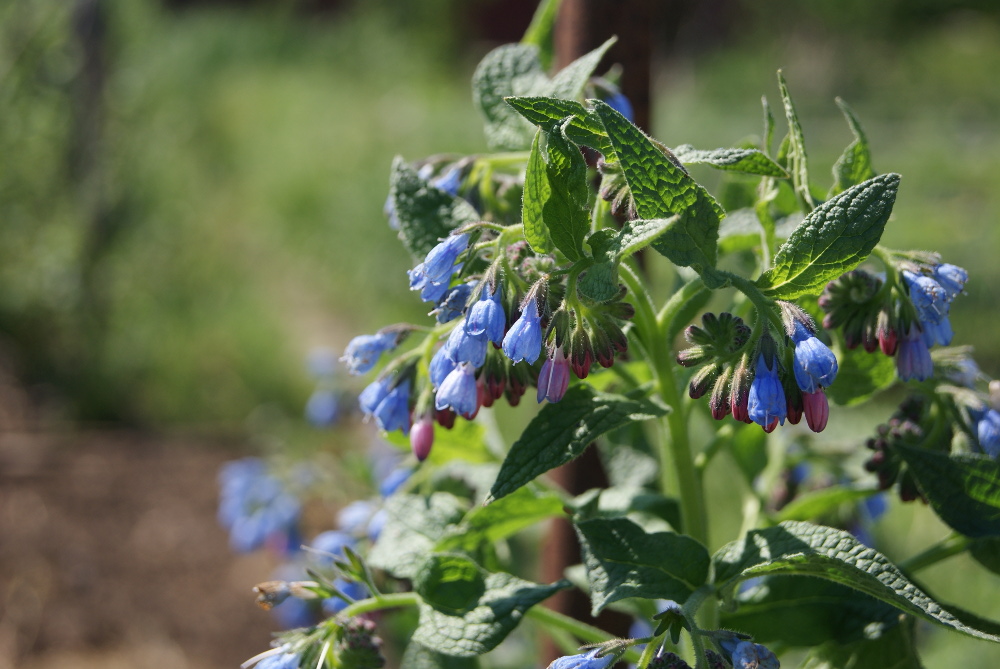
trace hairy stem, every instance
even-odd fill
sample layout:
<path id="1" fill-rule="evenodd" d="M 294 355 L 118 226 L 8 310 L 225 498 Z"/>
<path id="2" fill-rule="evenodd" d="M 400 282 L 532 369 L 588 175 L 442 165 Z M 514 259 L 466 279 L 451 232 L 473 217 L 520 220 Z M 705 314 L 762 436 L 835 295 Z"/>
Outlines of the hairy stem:
<path id="1" fill-rule="evenodd" d="M 913 573 L 928 567 L 936 563 L 965 551 L 970 543 L 970 538 L 954 533 L 918 554 L 899 563 L 898 567 L 905 573 Z"/>

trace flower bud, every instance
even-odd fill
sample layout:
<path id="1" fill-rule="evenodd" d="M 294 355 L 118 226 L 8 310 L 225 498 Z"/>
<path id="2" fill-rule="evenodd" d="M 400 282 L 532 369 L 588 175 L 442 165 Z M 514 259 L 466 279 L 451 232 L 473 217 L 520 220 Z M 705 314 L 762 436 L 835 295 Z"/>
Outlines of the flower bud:
<path id="1" fill-rule="evenodd" d="M 570 326 L 570 314 L 565 308 L 560 308 L 553 313 L 542 341 L 548 341 L 550 337 L 554 335 L 554 344 L 558 347 L 563 347 L 568 337 Z"/>
<path id="2" fill-rule="evenodd" d="M 600 365 L 605 368 L 611 367 L 614 362 L 614 347 L 608 333 L 601 326 L 594 327 L 592 340 L 594 353 L 595 357 Z"/>
<path id="3" fill-rule="evenodd" d="M 418 461 L 424 461 L 428 456 L 431 450 L 434 439 L 434 427 L 431 414 L 428 413 L 413 425 L 410 434 L 410 443 L 412 452 Z"/>
<path id="4" fill-rule="evenodd" d="M 386 661 L 381 652 L 382 640 L 377 636 L 375 624 L 372 620 L 357 617 L 349 619 L 341 628 L 339 638 L 334 652 L 339 662 L 338 666 L 349 667 L 353 669 L 379 669 L 385 666 Z"/>
<path id="5" fill-rule="evenodd" d="M 444 429 L 452 429 L 454 426 L 457 414 L 451 409 L 435 410 L 435 419 Z"/>
<path id="6" fill-rule="evenodd" d="M 898 326 L 895 325 L 888 309 L 884 307 L 879 312 L 876 327 L 876 331 L 880 348 L 884 354 L 891 357 L 895 355 L 898 347 Z"/>
<path id="7" fill-rule="evenodd" d="M 692 378 L 689 385 L 689 396 L 693 399 L 698 399 L 703 396 L 714 383 L 720 371 L 720 367 L 714 364 L 710 364 L 699 370 Z"/>
<path id="8" fill-rule="evenodd" d="M 731 384 L 730 401 L 730 409 L 735 420 L 747 423 L 752 423 L 748 412 L 749 390 L 752 379 L 749 362 L 749 355 L 745 353 L 741 358 L 739 363 L 735 370 Z"/>
<path id="9" fill-rule="evenodd" d="M 808 393 L 803 393 L 802 397 L 804 412 L 809 428 L 814 432 L 820 432 L 825 429 L 829 416 L 829 406 L 827 398 L 821 387 L 814 392 Z"/>
<path id="10" fill-rule="evenodd" d="M 731 368 L 726 367 L 718 376 L 714 385 L 709 402 L 710 411 L 714 419 L 721 420 L 731 412 L 731 404 L 729 394 L 729 388 L 732 372 Z"/>
<path id="11" fill-rule="evenodd" d="M 579 322 L 574 331 L 572 339 L 570 358 L 570 362 L 573 370 L 578 379 L 583 379 L 587 377 L 594 358 L 593 351 L 586 329 Z"/>

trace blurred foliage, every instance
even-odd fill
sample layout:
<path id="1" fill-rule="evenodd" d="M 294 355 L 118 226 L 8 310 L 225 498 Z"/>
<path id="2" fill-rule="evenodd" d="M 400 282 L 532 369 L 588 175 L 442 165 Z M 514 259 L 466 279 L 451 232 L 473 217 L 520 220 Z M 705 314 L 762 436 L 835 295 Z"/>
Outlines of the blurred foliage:
<path id="1" fill-rule="evenodd" d="M 415 319 L 423 310 L 400 276 L 383 270 L 409 263 L 381 213 L 392 155 L 413 159 L 441 150 L 468 154 L 484 147 L 466 82 L 485 46 L 474 41 L 485 30 L 474 13 L 497 10 L 492 0 L 461 5 L 454 0 L 343 2 L 335 12 L 309 13 L 289 2 L 195 5 L 169 11 L 153 0 L 104 1 L 106 25 L 96 53 L 103 61 L 103 89 L 94 96 L 81 8 L 94 1 L 35 0 L 0 4 L 0 336 L 0 353 L 42 398 L 61 398 L 62 416 L 156 424 L 221 422 L 235 425 L 262 404 L 297 416 L 310 388 L 300 361 L 311 345 L 343 346 L 351 336 L 393 319 Z M 993 221 L 1000 210 L 1000 89 L 993 83 L 1000 61 L 1000 28 L 994 3 L 918 2 L 844 3 L 732 3 L 736 28 L 712 50 L 680 52 L 660 69 L 654 133 L 669 143 L 714 148 L 759 132 L 759 95 L 777 99 L 773 70 L 783 65 L 805 123 L 813 172 L 827 170 L 851 136 L 832 100 L 840 94 L 856 109 L 873 145 L 877 171 L 899 171 L 905 176 L 887 244 L 940 249 L 946 259 L 970 269 L 969 296 L 956 302 L 953 314 L 957 342 L 974 344 L 986 372 L 1000 375 L 1000 353 L 990 332 L 1000 324 L 995 291 L 1000 269 L 992 260 L 1000 241 Z"/>

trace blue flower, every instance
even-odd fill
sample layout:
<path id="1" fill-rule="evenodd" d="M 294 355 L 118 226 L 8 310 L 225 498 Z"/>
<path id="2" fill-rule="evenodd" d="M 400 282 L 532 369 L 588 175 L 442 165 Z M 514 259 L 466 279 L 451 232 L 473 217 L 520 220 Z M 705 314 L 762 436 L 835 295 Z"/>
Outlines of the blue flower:
<path id="1" fill-rule="evenodd" d="M 271 611 L 279 626 L 284 629 L 290 629 L 310 626 L 316 623 L 317 615 L 315 610 L 304 600 L 294 597 L 290 597 L 284 601 L 274 606 Z M 267 665 L 259 664 L 258 667 Z M 298 667 L 295 663 L 292 667 Z"/>
<path id="2" fill-rule="evenodd" d="M 927 344 L 918 326 L 914 322 L 909 328 L 905 335 L 899 343 L 896 356 L 897 372 L 901 380 L 915 379 L 921 381 L 928 379 L 933 375 L 933 364 Z"/>
<path id="3" fill-rule="evenodd" d="M 922 331 L 922 335 L 924 343 L 929 348 L 937 344 L 945 346 L 949 345 L 953 337 L 953 332 L 948 315 L 944 316 L 940 321 L 935 323 L 921 321 Z"/>
<path id="4" fill-rule="evenodd" d="M 392 380 L 390 376 L 384 376 L 377 379 L 367 386 L 358 396 L 359 405 L 363 412 L 368 416 L 373 415 L 379 405 L 389 393 L 389 385 Z"/>
<path id="5" fill-rule="evenodd" d="M 289 652 L 283 652 L 270 655 L 255 665 L 255 669 L 298 669 L 300 664 L 300 659 L 299 655 Z M 283 646 L 280 650 L 286 650 L 288 646 Z"/>
<path id="6" fill-rule="evenodd" d="M 425 258 L 422 268 L 423 275 L 430 281 L 438 283 L 446 283 L 453 273 L 458 256 L 468 247 L 469 235 L 464 233 L 457 235 L 450 235 L 432 249 Z"/>
<path id="7" fill-rule="evenodd" d="M 630 121 L 634 122 L 634 113 L 633 108 L 628 98 L 620 92 L 617 91 L 612 93 L 607 97 L 604 100 L 610 107 L 617 111 Z"/>
<path id="8" fill-rule="evenodd" d="M 339 399 L 334 391 L 320 387 L 312 393 L 305 407 L 305 418 L 313 425 L 317 427 L 328 427 L 336 423 L 341 413 Z"/>
<path id="9" fill-rule="evenodd" d="M 314 538 L 311 545 L 312 550 L 311 555 L 312 560 L 318 565 L 325 568 L 331 568 L 334 563 L 334 558 L 344 558 L 346 547 L 354 548 L 357 540 L 351 535 L 343 531 L 335 530 L 330 530 L 321 533 Z"/>
<path id="10" fill-rule="evenodd" d="M 337 525 L 341 531 L 353 535 L 357 535 L 363 533 L 376 510 L 376 505 L 372 502 L 368 500 L 358 500 L 342 508 L 337 515 Z"/>
<path id="11" fill-rule="evenodd" d="M 268 473 L 263 462 L 256 458 L 246 458 L 224 465 L 220 473 L 220 494 L 219 521 L 230 533 L 230 545 L 236 552 L 249 552 L 263 545 L 271 537 L 278 534 L 285 535 L 294 532 L 300 513 L 301 507 L 297 498 L 285 489 L 280 481 Z"/>
<path id="12" fill-rule="evenodd" d="M 933 269 L 934 278 L 946 292 L 948 299 L 952 299 L 964 290 L 964 286 L 968 279 L 968 272 L 963 268 L 947 263 L 943 263 L 935 266 Z"/>
<path id="13" fill-rule="evenodd" d="M 353 338 L 346 348 L 344 354 L 340 359 L 345 363 L 351 375 L 360 375 L 366 373 L 374 367 L 382 353 L 393 350 L 397 345 L 400 336 L 396 333 L 377 333 L 373 335 L 363 335 Z"/>
<path id="14" fill-rule="evenodd" d="M 569 656 L 565 656 L 555 659 L 548 667 L 548 669 L 605 669 L 615 663 L 616 657 L 614 653 L 598 658 L 599 649 L 595 649 L 587 653 Z"/>
<path id="15" fill-rule="evenodd" d="M 795 321 L 795 329 L 792 338 L 795 343 L 793 358 L 793 372 L 797 384 L 804 393 L 815 393 L 822 387 L 829 387 L 836 377 L 838 369 L 837 359 L 833 352 L 807 329 L 801 322 Z"/>
<path id="16" fill-rule="evenodd" d="M 733 669 L 779 669 L 780 664 L 775 654 L 761 644 L 757 644 L 747 641 L 740 641 L 732 652 L 732 659 Z"/>
<path id="17" fill-rule="evenodd" d="M 457 196 L 461 183 L 461 174 L 462 170 L 459 166 L 454 166 L 442 175 L 430 181 L 431 185 L 453 196 Z"/>
<path id="18" fill-rule="evenodd" d="M 911 300 L 917 311 L 919 320 L 923 323 L 937 324 L 948 315 L 949 305 L 948 294 L 937 281 L 924 275 L 903 270 L 902 274 L 908 286 Z"/>
<path id="19" fill-rule="evenodd" d="M 561 348 L 557 347 L 552 357 L 546 359 L 540 371 L 537 383 L 537 400 L 539 404 L 546 399 L 552 403 L 559 402 L 564 396 L 568 387 L 570 369 L 569 362 L 566 358 Z"/>
<path id="20" fill-rule="evenodd" d="M 483 366 L 487 352 L 488 340 L 481 335 L 475 335 L 469 334 L 463 324 L 458 324 L 451 332 L 442 350 L 456 363 L 469 362 L 477 369 Z"/>
<path id="21" fill-rule="evenodd" d="M 435 408 L 439 410 L 450 408 L 458 414 L 468 417 L 473 415 L 478 409 L 478 391 L 474 375 L 475 369 L 470 363 L 464 362 L 458 365 L 446 378 L 439 388 L 435 397 Z"/>
<path id="22" fill-rule="evenodd" d="M 473 286 L 469 283 L 465 283 L 448 289 L 438 302 L 436 308 L 429 313 L 435 315 L 436 321 L 441 324 L 449 322 L 460 316 L 465 312 L 468 299 L 471 294 Z"/>
<path id="23" fill-rule="evenodd" d="M 411 383 L 409 379 L 404 379 L 388 392 L 372 413 L 380 429 L 389 432 L 400 429 L 404 434 L 408 432 L 410 423 L 409 396 Z"/>
<path id="24" fill-rule="evenodd" d="M 502 342 L 502 348 L 505 354 L 515 363 L 525 360 L 533 364 L 540 354 L 542 334 L 536 296 L 532 296 L 524 306 L 521 315 L 508 331 Z"/>
<path id="25" fill-rule="evenodd" d="M 469 311 L 465 326 L 467 331 L 470 335 L 479 336 L 485 334 L 487 340 L 495 344 L 500 344 L 503 339 L 506 322 L 506 316 L 501 301 L 501 289 L 499 285 L 493 293 L 488 292 L 489 286 L 485 285 L 482 290 L 479 301 L 472 305 Z"/>
<path id="26" fill-rule="evenodd" d="M 448 346 L 444 346 L 436 352 L 431 361 L 429 367 L 429 375 L 432 385 L 438 389 L 450 373 L 456 368 L 458 363 L 453 359 L 447 347 Z"/>
<path id="27" fill-rule="evenodd" d="M 340 578 L 338 578 L 333 581 L 334 586 L 353 602 L 368 597 L 368 589 L 361 583 L 354 581 L 350 581 Z M 322 609 L 327 615 L 332 616 L 338 613 L 347 607 L 349 602 L 338 597 L 329 597 L 322 600 Z"/>
<path id="28" fill-rule="evenodd" d="M 982 449 L 986 454 L 995 459 L 1000 458 L 1000 412 L 989 408 L 978 422 L 977 429 L 977 433 L 979 444 Z"/>
<path id="29" fill-rule="evenodd" d="M 773 360 L 774 368 L 769 368 L 765 360 L 765 356 L 761 354 L 757 359 L 755 376 L 751 384 L 748 399 L 748 414 L 751 419 L 769 431 L 774 429 L 779 421 L 782 425 L 787 414 L 787 402 L 777 370 L 777 360 Z"/>
<path id="30" fill-rule="evenodd" d="M 412 474 L 412 469 L 405 467 L 397 467 L 390 472 L 379 484 L 379 492 L 384 497 L 389 497 L 402 487 Z"/>
<path id="31" fill-rule="evenodd" d="M 367 531 L 369 540 L 373 542 L 377 540 L 383 529 L 388 519 L 388 515 L 385 509 L 380 509 L 372 516 L 368 524 Z"/>

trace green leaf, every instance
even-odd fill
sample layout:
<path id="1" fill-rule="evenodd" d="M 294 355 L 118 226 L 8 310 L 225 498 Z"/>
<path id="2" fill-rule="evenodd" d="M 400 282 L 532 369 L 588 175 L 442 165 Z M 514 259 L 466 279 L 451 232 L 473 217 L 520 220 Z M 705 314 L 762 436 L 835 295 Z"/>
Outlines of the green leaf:
<path id="1" fill-rule="evenodd" d="M 740 582 L 757 576 L 783 575 L 815 576 L 851 587 L 889 604 L 904 612 L 913 614 L 975 637 L 1000 642 L 1000 637 L 976 629 L 962 622 L 907 579 L 905 575 L 883 555 L 861 543 L 850 534 L 841 530 L 795 521 L 786 521 L 777 526 L 749 532 L 744 538 L 731 543 L 719 550 L 713 557 L 718 588 L 728 598 Z"/>
<path id="2" fill-rule="evenodd" d="M 850 127 L 855 139 L 849 144 L 833 166 L 834 183 L 829 192 L 829 198 L 853 186 L 863 182 L 875 176 L 868 142 L 865 134 L 859 122 L 851 109 L 839 96 L 836 100 Z"/>
<path id="3" fill-rule="evenodd" d="M 478 669 L 479 665 L 478 659 L 474 657 L 458 657 L 442 654 L 414 642 L 409 643 L 400 663 L 401 667 L 408 669 Z"/>
<path id="4" fill-rule="evenodd" d="M 762 147 L 766 153 L 770 154 L 771 146 L 773 138 L 775 123 L 774 116 L 766 96 L 762 96 L 761 100 L 763 116 L 763 128 Z"/>
<path id="5" fill-rule="evenodd" d="M 722 254 L 727 254 L 745 250 L 749 250 L 761 245 L 763 229 L 760 219 L 754 209 L 744 208 L 728 212 L 727 216 L 721 221 L 719 234 L 720 238 L 719 247 Z"/>
<path id="6" fill-rule="evenodd" d="M 581 275 L 577 285 L 577 289 L 580 295 L 595 302 L 606 302 L 618 295 L 618 262 L 606 261 L 591 266 Z"/>
<path id="7" fill-rule="evenodd" d="M 677 265 L 691 267 L 699 271 L 714 267 L 716 261 L 719 223 L 724 213 L 721 207 L 704 188 L 695 182 L 679 164 L 674 162 L 640 130 L 607 104 L 596 100 L 594 112 L 603 124 L 636 204 L 636 210 L 641 220 L 668 219 L 675 215 L 680 215 L 652 245 L 656 250 Z"/>
<path id="8" fill-rule="evenodd" d="M 969 551 L 972 557 L 984 567 L 996 574 L 1000 575 L 1000 538 L 995 537 L 975 540 L 969 547 Z"/>
<path id="9" fill-rule="evenodd" d="M 648 399 L 638 400 L 619 395 L 598 392 L 586 385 L 571 386 L 559 404 L 547 404 L 540 410 L 508 452 L 491 491 L 491 501 L 502 498 L 530 482 L 538 476 L 579 456 L 591 442 L 604 433 L 635 421 L 646 420 L 664 415 L 669 409 Z"/>
<path id="10" fill-rule="evenodd" d="M 1000 462 L 983 455 L 958 454 L 954 455 L 918 448 L 899 446 L 894 449 L 906 463 L 909 471 L 915 479 L 921 491 L 940 518 L 956 531 L 973 538 L 995 537 L 1000 536 Z"/>
<path id="11" fill-rule="evenodd" d="M 527 488 L 523 488 L 487 506 L 476 508 L 469 512 L 459 525 L 451 529 L 447 535 L 438 542 L 435 550 L 440 551 L 456 550 L 470 552 L 474 550 L 483 543 L 492 543 L 506 538 L 536 523 L 549 518 L 565 515 L 563 502 L 559 496 L 553 493 L 537 494 Z"/>
<path id="12" fill-rule="evenodd" d="M 526 168 L 522 208 L 522 219 L 525 238 L 535 253 L 542 254 L 551 253 L 554 247 L 543 217 L 544 207 L 551 197 L 551 186 L 548 179 L 545 159 L 540 142 L 543 135 L 542 130 L 538 130 L 534 137 Z"/>
<path id="13" fill-rule="evenodd" d="M 784 178 L 788 178 L 788 173 L 759 149 L 731 148 L 721 148 L 713 150 L 697 150 L 693 146 L 686 144 L 676 147 L 673 151 L 674 155 L 684 164 L 707 164 L 719 169 L 757 175 Z"/>
<path id="14" fill-rule="evenodd" d="M 542 67 L 546 69 L 551 66 L 553 54 L 553 41 L 554 27 L 562 0 L 543 0 L 537 6 L 531 22 L 521 40 L 521 44 L 528 45 L 533 45 L 538 48 L 539 57 Z"/>
<path id="15" fill-rule="evenodd" d="M 517 626 L 527 609 L 570 585 L 566 580 L 549 585 L 542 585 L 519 579 L 508 573 L 488 573 L 473 561 L 461 555 L 435 554 L 426 559 L 415 578 L 413 586 L 422 599 L 419 605 L 419 624 L 412 637 L 413 641 L 449 656 L 469 657 L 485 653 L 496 647 Z"/>
<path id="16" fill-rule="evenodd" d="M 604 607 L 613 602 L 630 597 L 673 599 L 681 604 L 708 579 L 710 560 L 706 547 L 690 537 L 670 532 L 646 533 L 642 528 L 626 518 L 598 519 L 579 521 L 575 525 L 580 539 L 591 592 L 592 615 L 596 616 Z"/>
<path id="17" fill-rule="evenodd" d="M 846 486 L 838 485 L 811 491 L 799 495 L 791 502 L 785 506 L 774 516 L 777 521 L 793 520 L 813 520 L 843 504 L 857 502 L 878 493 L 877 489 Z"/>
<path id="18" fill-rule="evenodd" d="M 827 282 L 854 268 L 867 257 L 878 242 L 893 207 L 900 179 L 898 174 L 892 173 L 878 176 L 854 187 L 818 206 L 804 219 L 778 251 L 773 266 L 758 279 L 757 284 L 768 296 L 780 299 L 792 299 L 803 295 L 818 294 Z"/>
<path id="19" fill-rule="evenodd" d="M 430 185 L 418 176 L 417 171 L 399 156 L 394 159 L 390 180 L 390 196 L 399 225 L 399 235 L 408 251 L 416 258 L 422 258 L 456 227 L 480 219 L 479 214 L 468 202 Z"/>
<path id="20" fill-rule="evenodd" d="M 583 296 L 598 302 L 605 302 L 618 295 L 618 266 L 622 257 L 635 253 L 656 240 L 661 235 L 665 233 L 677 220 L 678 215 L 668 219 L 640 220 L 626 222 L 620 230 L 613 233 L 605 229 L 597 232 L 588 239 L 595 259 L 599 262 L 586 270 L 579 282 L 578 289 Z"/>
<path id="21" fill-rule="evenodd" d="M 523 150 L 529 146 L 533 132 L 531 126 L 503 101 L 508 96 L 542 95 L 547 91 L 549 80 L 542 69 L 536 45 L 508 44 L 489 52 L 478 65 L 472 80 L 474 103 L 484 117 L 487 142 L 492 149 Z"/>
<path id="22" fill-rule="evenodd" d="M 658 519 L 667 523 L 673 529 L 680 531 L 681 527 L 680 506 L 678 500 L 644 488 L 633 486 L 615 486 L 604 489 L 593 489 L 575 498 L 570 506 L 577 512 L 576 518 L 577 522 L 598 518 L 619 518 L 634 513 L 631 519 L 644 528 L 648 525 L 647 520 Z M 663 529 L 662 522 L 657 530 Z"/>
<path id="23" fill-rule="evenodd" d="M 877 353 L 868 353 L 861 346 L 850 350 L 841 345 L 836 347 L 838 366 L 837 378 L 826 391 L 829 398 L 837 404 L 845 406 L 855 405 L 869 400 L 872 396 L 894 384 L 897 379 L 894 358 Z"/>
<path id="24" fill-rule="evenodd" d="M 832 641 L 814 648 L 799 669 L 921 669 L 922 665 L 916 651 L 916 645 L 913 635 L 913 621 L 908 621 L 891 629 L 887 634 L 876 639 L 860 641 L 849 644 L 842 644 Z"/>
<path id="25" fill-rule="evenodd" d="M 583 257 L 583 243 L 590 230 L 590 219 L 588 209 L 589 199 L 586 162 L 578 147 L 565 137 L 561 127 L 546 134 L 545 152 L 546 174 L 549 185 L 548 195 L 542 202 L 542 217 L 553 244 L 573 262 Z"/>
<path id="26" fill-rule="evenodd" d="M 553 78 L 546 92 L 550 97 L 562 99 L 576 99 L 580 97 L 586 84 L 609 48 L 617 41 L 617 37 L 611 37 L 600 46 L 592 51 L 578 58 L 557 73 Z"/>
<path id="27" fill-rule="evenodd" d="M 832 639 L 840 644 L 879 637 L 900 623 L 904 615 L 892 606 L 837 583 L 818 579 L 806 579 L 789 576 L 764 577 L 736 597 L 737 610 L 722 615 L 722 626 L 752 635 L 758 643 L 768 644 L 777 642 L 790 646 L 815 646 Z"/>
<path id="28" fill-rule="evenodd" d="M 815 203 L 810 190 L 809 181 L 808 163 L 803 132 L 783 75 L 780 69 L 777 74 L 780 92 L 782 98 L 787 122 L 789 127 L 788 142 L 787 162 L 796 194 L 809 211 L 814 208 Z"/>
<path id="29" fill-rule="evenodd" d="M 585 107 L 580 102 L 542 97 L 509 97 L 504 101 L 526 119 L 544 130 L 550 130 L 569 117 L 570 121 L 565 127 L 566 135 L 578 145 L 588 146 L 604 154 L 611 151 L 610 144 L 603 127 L 597 119 L 588 113 Z"/>
<path id="30" fill-rule="evenodd" d="M 369 555 L 369 561 L 372 566 L 385 570 L 399 578 L 412 578 L 428 553 L 444 535 L 448 527 L 459 522 L 467 509 L 459 499 L 448 493 L 435 493 L 428 497 L 406 494 L 396 494 L 387 499 L 384 507 L 387 517 L 385 524 Z"/>

